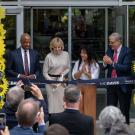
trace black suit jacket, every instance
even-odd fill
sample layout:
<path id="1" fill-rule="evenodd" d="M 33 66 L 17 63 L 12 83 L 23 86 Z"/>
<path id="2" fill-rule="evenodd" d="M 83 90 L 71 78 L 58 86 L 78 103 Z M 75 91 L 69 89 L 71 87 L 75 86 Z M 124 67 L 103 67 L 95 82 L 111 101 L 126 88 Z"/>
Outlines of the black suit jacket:
<path id="1" fill-rule="evenodd" d="M 7 60 L 6 71 L 7 77 L 17 77 L 19 73 L 20 74 L 24 74 L 24 69 L 22 56 L 21 52 L 21 48 L 19 48 L 17 49 L 12 52 L 10 52 L 10 54 Z M 35 50 L 29 49 L 30 59 L 30 74 L 36 74 L 37 77 L 39 74 L 40 67 L 39 64 L 39 59 L 38 54 Z"/>
<path id="2" fill-rule="evenodd" d="M 113 66 L 108 64 L 107 67 L 103 68 L 106 69 L 108 69 L 107 77 L 110 78 L 111 78 L 112 69 L 115 68 L 117 75 L 117 77 L 124 77 L 131 76 L 131 72 L 132 56 L 132 51 L 131 49 L 124 46 L 122 46 L 118 59 L 117 63 L 114 64 L 114 68 Z M 110 48 L 109 47 L 106 53 L 112 60 L 113 58 L 114 51 Z M 130 89 L 131 89 L 131 86 L 129 85 L 122 84 L 124 85 L 121 85 L 122 90 L 125 92 Z"/>
<path id="3" fill-rule="evenodd" d="M 49 123 L 50 121 L 50 125 L 51 124 L 57 123 L 60 124 L 66 128 L 67 128 L 71 135 L 93 135 L 94 128 L 93 123 L 93 118 L 90 116 L 86 116 L 80 113 L 78 110 L 66 109 L 64 112 L 56 114 L 52 114 Z"/>

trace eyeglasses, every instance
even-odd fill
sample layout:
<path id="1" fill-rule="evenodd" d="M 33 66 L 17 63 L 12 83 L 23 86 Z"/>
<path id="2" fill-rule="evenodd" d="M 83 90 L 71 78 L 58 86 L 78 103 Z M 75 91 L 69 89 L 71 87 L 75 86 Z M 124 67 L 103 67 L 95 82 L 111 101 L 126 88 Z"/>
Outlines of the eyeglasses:
<path id="1" fill-rule="evenodd" d="M 113 44 L 117 41 L 109 41 L 109 44 Z"/>

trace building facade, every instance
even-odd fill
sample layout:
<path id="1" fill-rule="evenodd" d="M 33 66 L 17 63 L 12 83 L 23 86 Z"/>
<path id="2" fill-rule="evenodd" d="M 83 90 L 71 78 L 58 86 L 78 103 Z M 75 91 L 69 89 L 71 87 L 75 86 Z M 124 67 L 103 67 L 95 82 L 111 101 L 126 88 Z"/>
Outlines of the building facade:
<path id="1" fill-rule="evenodd" d="M 20 46 L 20 36 L 23 32 L 27 32 L 31 35 L 32 39 L 31 47 L 38 51 L 40 55 L 40 59 L 41 67 L 47 53 L 49 52 L 49 43 L 51 38 L 55 35 L 61 36 L 64 41 L 65 45 L 65 50 L 69 51 L 71 62 L 72 67 L 78 56 L 78 49 L 81 44 L 92 46 L 96 52 L 97 57 L 100 64 L 102 64 L 102 59 L 108 47 L 108 35 L 113 32 L 119 32 L 122 36 L 123 40 L 123 44 L 132 48 L 134 52 L 134 59 L 135 57 L 135 0 L 7 0 L 0 0 L 0 4 L 6 8 L 6 18 L 4 21 L 6 31 L 7 29 L 6 38 L 6 45 L 7 51 L 13 50 Z M 106 88 L 97 88 L 97 116 L 106 103 Z M 131 117 L 133 118 L 135 117 L 134 110 L 134 106 L 131 102 Z M 101 71 L 100 78 L 104 78 L 106 76 L 105 72 Z M 71 78 L 71 71 L 68 77 Z"/>

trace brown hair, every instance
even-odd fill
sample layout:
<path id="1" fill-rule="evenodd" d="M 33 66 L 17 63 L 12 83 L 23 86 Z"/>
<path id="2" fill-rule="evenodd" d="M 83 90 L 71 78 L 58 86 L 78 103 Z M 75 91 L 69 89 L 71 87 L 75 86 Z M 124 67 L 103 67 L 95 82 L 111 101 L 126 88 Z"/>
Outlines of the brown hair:
<path id="1" fill-rule="evenodd" d="M 54 124 L 49 127 L 48 128 L 45 135 L 69 135 L 69 133 L 67 129 L 61 125 L 58 124 Z"/>

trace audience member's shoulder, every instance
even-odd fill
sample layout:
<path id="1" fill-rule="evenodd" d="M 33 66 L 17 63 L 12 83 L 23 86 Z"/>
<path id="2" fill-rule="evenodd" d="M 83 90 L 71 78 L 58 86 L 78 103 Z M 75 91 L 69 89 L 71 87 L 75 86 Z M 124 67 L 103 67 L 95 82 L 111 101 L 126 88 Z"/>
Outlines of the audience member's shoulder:
<path id="1" fill-rule="evenodd" d="M 55 113 L 51 114 L 51 116 L 49 118 L 50 121 L 58 120 L 62 118 L 63 116 L 63 112 L 59 113 Z"/>
<path id="2" fill-rule="evenodd" d="M 91 124 L 92 126 L 94 121 L 92 116 L 86 116 L 87 117 L 86 120 L 88 124 L 89 122 L 90 126 Z"/>
<path id="3" fill-rule="evenodd" d="M 51 117 L 58 117 L 62 115 L 64 113 L 62 112 L 58 113 L 53 113 L 52 112 Z"/>
<path id="4" fill-rule="evenodd" d="M 89 120 L 93 120 L 93 117 L 91 116 L 87 116 L 85 117 Z"/>
<path id="5" fill-rule="evenodd" d="M 20 128 L 17 126 L 13 128 L 10 130 L 10 135 L 15 135 L 18 130 L 19 132 Z"/>
<path id="6" fill-rule="evenodd" d="M 30 129 L 28 128 L 22 128 L 17 126 L 15 127 L 14 128 L 10 130 L 10 135 L 25 135 L 23 134 L 32 135 L 44 135 L 41 133 L 36 133 Z"/>
<path id="7" fill-rule="evenodd" d="M 87 121 L 93 121 L 93 120 L 92 116 L 90 116 L 82 114 L 83 117 L 82 118 Z"/>

